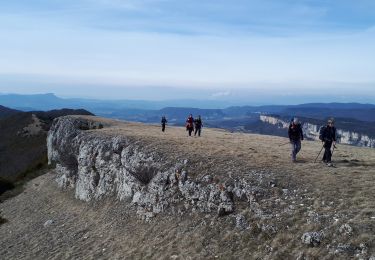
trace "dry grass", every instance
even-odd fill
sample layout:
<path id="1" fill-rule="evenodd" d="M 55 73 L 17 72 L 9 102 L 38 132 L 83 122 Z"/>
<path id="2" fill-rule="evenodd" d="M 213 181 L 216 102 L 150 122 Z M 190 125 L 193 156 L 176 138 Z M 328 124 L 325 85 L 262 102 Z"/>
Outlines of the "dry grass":
<path id="1" fill-rule="evenodd" d="M 0 227 L 0 247 L 10 243 L 26 249 L 20 253 L 10 250 L 4 250 L 0 252 L 6 256 L 48 257 L 58 259 L 84 256 L 88 259 L 101 258 L 137 258 L 170 259 L 168 258 L 187 259 L 217 258 L 226 259 L 293 259 L 302 254 L 313 259 L 346 259 L 347 255 L 333 255 L 328 253 L 327 246 L 345 243 L 357 246 L 361 243 L 367 244 L 369 253 L 375 254 L 375 243 L 373 234 L 375 230 L 375 190 L 374 186 L 375 172 L 375 150 L 339 145 L 334 155 L 335 168 L 328 168 L 322 164 L 313 162 L 321 147 L 319 142 L 304 142 L 296 164 L 290 162 L 288 145 L 279 147 L 288 140 L 279 137 L 232 133 L 216 129 L 204 129 L 200 138 L 188 137 L 184 128 L 168 127 L 163 134 L 159 126 L 117 122 L 94 118 L 103 124 L 104 128 L 100 130 L 88 130 L 107 136 L 126 135 L 131 141 L 142 140 L 142 145 L 169 158 L 182 160 L 187 159 L 192 166 L 190 174 L 195 177 L 209 173 L 213 174 L 215 182 L 222 183 L 234 176 L 242 176 L 255 169 L 273 171 L 280 187 L 300 189 L 300 197 L 292 215 L 284 219 L 259 220 L 243 205 L 237 209 L 249 220 L 250 229 L 243 231 L 235 229 L 233 216 L 218 218 L 212 215 L 193 214 L 180 216 L 160 214 L 150 225 L 137 221 L 131 208 L 127 205 L 109 200 L 90 205 L 74 200 L 71 194 L 58 191 L 52 181 L 53 175 L 41 176 L 31 182 L 26 190 L 28 192 L 1 204 L 5 217 L 11 221 Z M 318 231 L 326 228 L 326 237 L 319 248 L 311 248 L 300 243 L 300 236 L 307 231 Z M 338 230 L 343 223 L 349 223 L 353 228 L 353 235 L 341 235 Z M 275 235 L 272 231 L 262 231 L 261 225 L 270 223 L 275 224 L 279 230 Z M 44 221 L 51 218 L 57 222 L 49 229 L 42 228 Z M 32 232 L 31 239 L 20 239 L 19 235 L 27 231 Z M 272 197 L 261 202 L 271 207 L 275 203 Z M 21 223 L 26 216 L 30 219 L 28 223 Z M 9 235 L 9 230 L 13 230 L 13 234 Z"/>

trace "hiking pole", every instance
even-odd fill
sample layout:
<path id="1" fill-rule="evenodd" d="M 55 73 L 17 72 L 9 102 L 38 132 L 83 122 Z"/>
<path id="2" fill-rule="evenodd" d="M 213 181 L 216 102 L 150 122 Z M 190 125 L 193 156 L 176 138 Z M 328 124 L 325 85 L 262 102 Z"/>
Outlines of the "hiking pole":
<path id="1" fill-rule="evenodd" d="M 316 162 L 316 161 L 320 155 L 324 147 L 325 143 L 324 143 L 318 155 L 314 161 L 315 164 Z"/>
<path id="2" fill-rule="evenodd" d="M 333 148 L 331 153 L 331 157 L 332 157 L 335 149 L 337 149 L 336 145 L 333 145 Z"/>

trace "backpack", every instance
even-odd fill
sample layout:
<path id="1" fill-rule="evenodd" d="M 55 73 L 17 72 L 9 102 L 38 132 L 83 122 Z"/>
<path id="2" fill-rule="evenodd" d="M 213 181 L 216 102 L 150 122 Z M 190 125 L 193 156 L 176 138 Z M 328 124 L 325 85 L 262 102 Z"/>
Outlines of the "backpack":
<path id="1" fill-rule="evenodd" d="M 326 129 L 326 126 L 322 126 L 321 128 L 320 126 L 319 135 L 319 139 L 322 141 L 324 141 L 324 137 Z"/>

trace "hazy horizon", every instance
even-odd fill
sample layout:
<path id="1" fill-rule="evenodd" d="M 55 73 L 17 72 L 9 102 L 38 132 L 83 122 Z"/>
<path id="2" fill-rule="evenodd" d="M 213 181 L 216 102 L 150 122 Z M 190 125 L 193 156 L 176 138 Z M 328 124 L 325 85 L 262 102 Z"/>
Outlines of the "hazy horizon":
<path id="1" fill-rule="evenodd" d="M 0 96 L 13 95 L 19 95 L 23 97 L 39 95 L 41 96 L 50 94 L 65 100 L 74 100 L 106 102 L 117 102 L 126 101 L 131 102 L 129 108 L 134 105 L 138 106 L 144 102 L 151 104 L 153 103 L 160 107 L 172 106 L 181 107 L 212 108 L 224 108 L 232 106 L 252 106 L 275 105 L 297 105 L 311 103 L 354 103 L 371 104 L 375 105 L 375 101 L 371 98 L 357 97 L 358 98 L 339 96 L 332 100 L 332 96 L 311 95 L 307 96 L 297 95 L 296 93 L 282 96 L 259 93 L 255 96 L 254 93 L 238 92 L 233 91 L 229 93 L 216 93 L 218 97 L 213 97 L 207 98 L 203 97 L 187 96 L 184 98 L 176 98 L 166 97 L 157 99 L 153 98 L 147 98 L 147 95 L 142 95 L 141 98 L 123 98 L 121 97 L 113 98 L 78 96 L 65 96 L 54 93 L 49 93 L 45 92 L 28 94 L 22 93 L 6 93 L 0 92 Z M 144 89 L 145 93 L 150 90 Z"/>

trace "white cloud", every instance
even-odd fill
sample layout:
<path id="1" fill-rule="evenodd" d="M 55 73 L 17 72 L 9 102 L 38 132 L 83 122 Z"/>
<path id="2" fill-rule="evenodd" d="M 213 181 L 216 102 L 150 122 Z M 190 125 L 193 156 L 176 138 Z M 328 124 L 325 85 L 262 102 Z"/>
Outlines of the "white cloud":
<path id="1" fill-rule="evenodd" d="M 217 92 L 212 94 L 211 97 L 213 98 L 217 98 L 226 97 L 231 95 L 231 91 L 223 91 L 221 92 Z"/>

